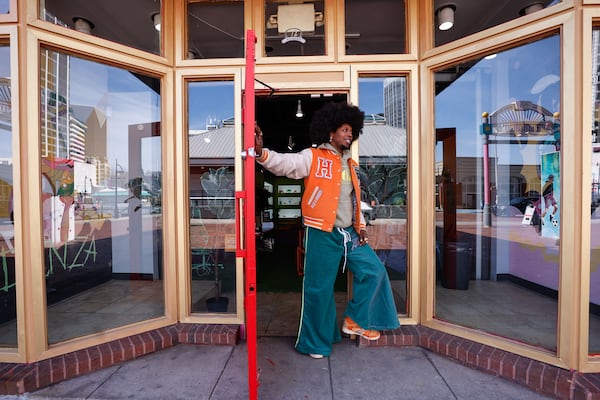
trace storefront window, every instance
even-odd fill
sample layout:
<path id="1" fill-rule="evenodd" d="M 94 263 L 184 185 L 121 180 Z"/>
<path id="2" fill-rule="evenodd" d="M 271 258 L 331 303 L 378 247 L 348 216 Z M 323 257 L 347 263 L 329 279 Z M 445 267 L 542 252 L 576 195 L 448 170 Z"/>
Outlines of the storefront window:
<path id="1" fill-rule="evenodd" d="M 325 15 L 324 0 L 319 0 L 303 3 L 292 2 L 279 0 L 265 0 L 265 55 L 269 57 L 286 56 L 312 56 L 325 55 Z"/>
<path id="2" fill-rule="evenodd" d="M 131 0 L 119 2 L 117 7 L 115 3 L 98 0 L 46 0 L 40 2 L 40 19 L 98 37 L 155 54 L 161 54 L 161 1 Z"/>
<path id="3" fill-rule="evenodd" d="M 239 0 L 200 1 L 196 0 L 188 0 L 187 9 L 188 38 L 187 51 L 187 59 L 244 58 L 244 2 Z"/>
<path id="4" fill-rule="evenodd" d="M 359 106 L 366 113 L 364 128 L 359 140 L 359 154 L 361 193 L 362 198 L 361 207 L 366 219 L 370 245 L 384 264 L 388 272 L 391 282 L 398 313 L 406 314 L 408 301 L 407 296 L 407 143 L 407 90 L 406 77 L 387 77 L 364 77 L 359 79 Z"/>
<path id="5" fill-rule="evenodd" d="M 434 0 L 435 45 L 439 46 L 498 25 L 561 3 L 561 0 L 550 0 L 523 2 L 519 1 L 505 2 L 471 0 L 461 3 L 459 8 L 453 3 L 449 3 L 443 0 Z"/>
<path id="6" fill-rule="evenodd" d="M 559 265 L 561 210 L 560 128 L 560 36 L 552 36 L 547 38 L 482 58 L 464 62 L 435 73 L 435 118 L 437 146 L 435 150 L 436 236 L 436 272 L 435 317 L 444 320 L 552 350 L 557 348 L 557 302 L 559 287 Z"/>
<path id="7" fill-rule="evenodd" d="M 592 354 L 600 354 L 600 206 L 600 102 L 600 28 L 595 27 L 592 33 L 592 70 L 593 74 L 592 79 L 592 90 L 593 96 L 592 100 L 593 120 L 592 136 L 591 175 L 591 229 L 590 278 L 589 343 L 589 352 Z"/>
<path id="8" fill-rule="evenodd" d="M 14 233 L 13 190 L 14 190 L 13 167 L 12 117 L 10 55 L 10 47 L 0 42 L 0 236 L 0 347 L 9 346 L 13 347 L 17 345 L 16 308 L 16 293 Z"/>
<path id="9" fill-rule="evenodd" d="M 10 0 L 0 0 L 0 14 L 7 14 L 10 12 L 9 1 Z"/>
<path id="10" fill-rule="evenodd" d="M 43 48 L 41 52 L 41 153 L 43 225 L 47 302 L 48 341 L 54 343 L 157 317 L 164 315 L 163 267 L 162 256 L 162 185 L 160 115 L 160 79 Z"/>
<path id="11" fill-rule="evenodd" d="M 345 54 L 359 55 L 378 54 L 406 54 L 406 6 L 404 1 L 392 0 L 378 0 L 366 2 L 359 0 L 345 0 Z"/>
<path id="12" fill-rule="evenodd" d="M 193 313 L 212 312 L 236 313 L 236 268 L 235 245 L 235 187 L 234 164 L 235 145 L 234 108 L 234 83 L 230 81 L 215 81 L 211 82 L 192 82 L 188 84 L 189 169 L 190 245 L 190 259 L 191 309 Z"/>

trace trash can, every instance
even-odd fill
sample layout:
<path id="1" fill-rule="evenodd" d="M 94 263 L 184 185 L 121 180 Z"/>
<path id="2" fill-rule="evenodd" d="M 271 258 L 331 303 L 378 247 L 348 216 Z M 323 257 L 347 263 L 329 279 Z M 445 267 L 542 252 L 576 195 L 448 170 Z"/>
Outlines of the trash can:
<path id="1" fill-rule="evenodd" d="M 468 242 L 447 242 L 444 247 L 442 286 L 450 289 L 467 290 L 469 285 L 469 281 L 472 269 L 472 249 Z"/>

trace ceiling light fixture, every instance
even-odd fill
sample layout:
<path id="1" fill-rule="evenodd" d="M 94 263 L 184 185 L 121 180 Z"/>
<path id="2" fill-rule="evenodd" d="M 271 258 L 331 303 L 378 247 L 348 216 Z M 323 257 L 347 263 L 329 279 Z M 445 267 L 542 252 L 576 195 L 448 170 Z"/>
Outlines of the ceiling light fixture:
<path id="1" fill-rule="evenodd" d="M 303 117 L 303 113 L 301 105 L 301 100 L 298 100 L 297 110 L 295 115 L 296 115 L 297 118 L 301 118 Z"/>
<path id="2" fill-rule="evenodd" d="M 521 16 L 526 15 L 528 15 L 541 10 L 545 8 L 544 7 L 543 3 L 539 2 L 533 2 L 528 5 L 522 9 L 521 9 L 519 13 Z"/>
<path id="3" fill-rule="evenodd" d="M 440 7 L 436 12 L 437 17 L 438 21 L 438 29 L 442 31 L 446 31 L 452 28 L 454 24 L 454 14 L 456 7 L 452 4 L 447 4 Z"/>
<path id="4" fill-rule="evenodd" d="M 73 20 L 74 24 L 74 28 L 76 31 L 88 34 L 91 34 L 91 30 L 94 28 L 94 24 L 89 20 L 85 18 L 81 17 L 74 17 Z"/>
<path id="5" fill-rule="evenodd" d="M 152 14 L 151 18 L 154 25 L 154 28 L 158 31 L 162 30 L 161 29 L 161 14 L 159 13 L 156 13 Z"/>

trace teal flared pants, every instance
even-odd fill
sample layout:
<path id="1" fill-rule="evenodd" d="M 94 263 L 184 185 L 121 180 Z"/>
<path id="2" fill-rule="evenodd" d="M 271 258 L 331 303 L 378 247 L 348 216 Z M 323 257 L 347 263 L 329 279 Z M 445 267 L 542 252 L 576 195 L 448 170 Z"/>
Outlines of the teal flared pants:
<path id="1" fill-rule="evenodd" d="M 348 302 L 344 315 L 349 317 L 364 329 L 394 329 L 400 326 L 388 276 L 385 267 L 369 245 L 359 246 L 359 237 L 354 228 L 335 228 L 331 233 L 308 227 L 305 233 L 305 246 L 306 252 L 304 269 L 302 307 L 296 348 L 300 353 L 330 355 L 332 350 L 332 344 L 341 341 L 340 328 L 337 323 L 334 285 L 340 265 L 353 273 L 352 299 Z"/>

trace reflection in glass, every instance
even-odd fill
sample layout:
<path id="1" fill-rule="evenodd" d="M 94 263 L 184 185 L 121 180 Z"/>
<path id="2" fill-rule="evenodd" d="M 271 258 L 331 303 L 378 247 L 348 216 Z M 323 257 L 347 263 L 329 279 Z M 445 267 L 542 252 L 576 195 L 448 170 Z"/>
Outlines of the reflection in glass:
<path id="1" fill-rule="evenodd" d="M 557 299 L 559 287 L 560 169 L 560 37 L 552 36 L 490 57 L 461 63 L 435 74 L 436 93 L 435 108 L 436 138 L 435 166 L 436 222 L 436 264 L 437 276 L 435 312 L 436 318 L 510 338 L 552 350 L 557 349 Z"/>
<path id="2" fill-rule="evenodd" d="M 279 0 L 265 0 L 265 55 L 269 57 L 286 56 L 310 56 L 325 55 L 325 12 L 323 0 L 317 0 L 303 3 L 291 2 L 286 3 Z"/>
<path id="3" fill-rule="evenodd" d="M 434 0 L 434 16 L 435 32 L 434 36 L 435 46 L 439 46 L 450 42 L 487 29 L 529 14 L 537 12 L 545 8 L 561 3 L 561 0 L 546 0 L 531 2 L 514 1 L 499 3 L 501 2 L 490 1 L 470 0 L 461 3 L 459 7 L 455 7 L 454 3 L 438 0 Z M 449 4 L 453 10 L 452 14 L 454 23 L 450 29 L 446 30 L 441 30 L 437 27 L 440 22 L 440 9 L 447 7 Z"/>
<path id="4" fill-rule="evenodd" d="M 48 314 L 48 342 L 53 343 L 165 315 L 162 278 L 161 149 L 160 126 L 160 79 L 85 60 L 63 53 L 41 49 L 41 155 L 43 226 Z"/>
<path id="5" fill-rule="evenodd" d="M 116 3 L 98 0 L 46 0 L 40 2 L 40 19 L 81 32 L 155 54 L 161 54 L 161 26 L 155 23 L 161 21 L 161 0 L 129 0 L 120 2 L 115 7 Z"/>
<path id="6" fill-rule="evenodd" d="M 187 59 L 244 58 L 244 1 L 219 0 L 207 2 L 188 1 L 187 8 L 188 39 L 187 50 Z"/>
<path id="7" fill-rule="evenodd" d="M 9 6 L 9 0 L 0 0 L 0 14 L 8 14 L 10 11 Z"/>
<path id="8" fill-rule="evenodd" d="M 9 346 L 14 348 L 17 344 L 16 308 L 16 290 L 14 236 L 13 183 L 12 119 L 10 55 L 10 47 L 0 43 L 0 347 Z"/>
<path id="9" fill-rule="evenodd" d="M 232 81 L 221 81 L 217 82 L 193 82 L 188 84 L 189 166 L 190 247 L 191 307 L 192 312 L 236 312 L 236 300 L 235 218 L 234 135 L 234 85 Z"/>
<path id="10" fill-rule="evenodd" d="M 358 55 L 377 54 L 406 54 L 406 23 L 405 2 L 396 0 L 378 0 L 366 2 L 359 0 L 345 0 L 345 42 L 346 54 Z"/>
<path id="11" fill-rule="evenodd" d="M 366 219 L 370 245 L 385 265 L 390 278 L 398 312 L 402 314 L 407 313 L 407 222 L 407 92 L 406 77 L 364 77 L 359 79 L 359 105 L 366 115 L 363 131 L 359 139 L 359 155 L 361 194 L 362 198 L 361 207 Z"/>
<path id="12" fill-rule="evenodd" d="M 592 88 L 593 97 L 592 102 L 593 118 L 591 166 L 591 222 L 590 283 L 590 300 L 589 323 L 589 353 L 594 354 L 600 354 L 600 206 L 600 113 L 600 28 L 595 27 L 592 32 L 592 54 L 594 55 L 592 59 L 592 69 L 593 73 Z"/>

